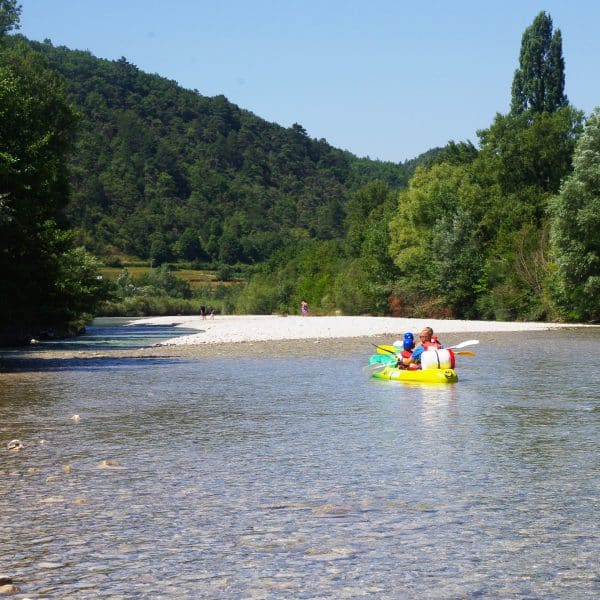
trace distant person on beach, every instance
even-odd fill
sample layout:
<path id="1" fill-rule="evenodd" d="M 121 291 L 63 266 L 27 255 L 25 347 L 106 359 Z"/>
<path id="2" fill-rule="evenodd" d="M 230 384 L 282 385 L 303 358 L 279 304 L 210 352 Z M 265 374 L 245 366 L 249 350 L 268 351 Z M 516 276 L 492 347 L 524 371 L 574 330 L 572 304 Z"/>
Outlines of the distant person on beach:
<path id="1" fill-rule="evenodd" d="M 214 319 L 215 315 L 215 310 L 213 307 L 210 312 L 210 318 L 213 319 Z"/>
<path id="2" fill-rule="evenodd" d="M 200 308 L 200 312 L 202 319 L 206 319 L 207 309 L 206 311 L 206 306 L 202 305 Z"/>
<path id="3" fill-rule="evenodd" d="M 307 316 L 308 314 L 308 306 L 307 302 L 303 299 L 301 301 L 301 312 L 302 316 Z"/>

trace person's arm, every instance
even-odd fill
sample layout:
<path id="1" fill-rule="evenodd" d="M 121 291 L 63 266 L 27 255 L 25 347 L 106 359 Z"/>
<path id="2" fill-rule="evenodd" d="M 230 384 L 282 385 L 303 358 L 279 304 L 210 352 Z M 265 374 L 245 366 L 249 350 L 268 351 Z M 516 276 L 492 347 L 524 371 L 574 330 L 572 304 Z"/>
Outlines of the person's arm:
<path id="1" fill-rule="evenodd" d="M 414 350 L 411 356 L 411 362 L 420 362 L 421 355 L 424 351 L 424 347 L 421 345 Z"/>

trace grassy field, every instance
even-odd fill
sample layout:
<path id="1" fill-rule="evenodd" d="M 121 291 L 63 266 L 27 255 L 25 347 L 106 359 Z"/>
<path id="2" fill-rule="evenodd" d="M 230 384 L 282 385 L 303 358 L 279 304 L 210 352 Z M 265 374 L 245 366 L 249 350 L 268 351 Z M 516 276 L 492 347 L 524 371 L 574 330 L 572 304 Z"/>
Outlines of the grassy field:
<path id="1" fill-rule="evenodd" d="M 234 285 L 241 282 L 237 281 L 219 282 L 217 280 L 215 272 L 189 269 L 173 271 L 174 275 L 189 282 L 192 289 L 193 290 L 208 286 L 212 288 L 220 284 L 225 286 Z M 123 267 L 104 267 L 99 270 L 104 278 L 115 281 L 123 272 Z M 149 272 L 151 267 L 137 266 L 127 266 L 127 270 L 131 278 L 137 278 Z"/>

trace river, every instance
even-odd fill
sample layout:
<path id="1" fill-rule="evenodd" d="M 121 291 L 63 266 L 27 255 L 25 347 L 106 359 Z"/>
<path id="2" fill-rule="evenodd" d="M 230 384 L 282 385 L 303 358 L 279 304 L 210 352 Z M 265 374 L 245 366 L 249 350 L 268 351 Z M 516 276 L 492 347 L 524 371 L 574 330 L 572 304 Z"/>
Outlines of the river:
<path id="1" fill-rule="evenodd" d="M 176 358 L 163 357 L 67 360 L 50 368 L 0 373 L 0 574 L 10 574 L 22 598 L 524 598 L 586 598 L 600 595 L 600 329 L 575 329 L 558 331 L 480 335 L 475 357 L 460 357 L 457 385 L 429 386 L 367 380 L 362 371 L 371 350 L 350 347 L 345 355 Z M 7 443 L 17 437 L 25 445 L 21 451 L 7 451 Z"/>

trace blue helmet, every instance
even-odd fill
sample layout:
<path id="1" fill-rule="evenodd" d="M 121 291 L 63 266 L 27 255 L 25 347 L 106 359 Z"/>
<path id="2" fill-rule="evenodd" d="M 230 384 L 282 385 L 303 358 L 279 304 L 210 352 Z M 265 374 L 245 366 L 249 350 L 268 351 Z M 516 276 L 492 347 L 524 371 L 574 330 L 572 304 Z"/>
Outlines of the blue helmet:
<path id="1" fill-rule="evenodd" d="M 404 334 L 403 342 L 403 346 L 404 350 L 412 350 L 414 346 L 414 337 L 412 333 L 408 332 Z"/>

